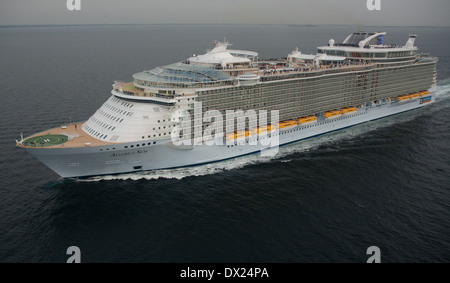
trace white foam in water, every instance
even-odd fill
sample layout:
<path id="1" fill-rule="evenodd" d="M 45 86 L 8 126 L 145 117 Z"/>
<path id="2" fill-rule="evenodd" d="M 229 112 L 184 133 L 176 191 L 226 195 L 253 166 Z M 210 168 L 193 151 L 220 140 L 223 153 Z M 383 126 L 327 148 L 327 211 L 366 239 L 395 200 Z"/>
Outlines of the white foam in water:
<path id="1" fill-rule="evenodd" d="M 148 179 L 148 180 L 161 178 L 174 179 L 182 179 L 191 176 L 200 176 L 213 174 L 224 171 L 241 168 L 257 162 L 265 161 L 264 159 L 255 154 L 256 155 L 251 155 L 215 163 L 197 166 L 172 169 L 164 169 L 117 175 L 93 177 L 83 181 L 117 180 L 130 180 Z"/>
<path id="2" fill-rule="evenodd" d="M 439 99 L 445 97 L 450 97 L 450 78 L 448 78 L 440 81 L 436 92 L 436 98 Z"/>
<path id="3" fill-rule="evenodd" d="M 369 122 L 335 132 L 323 135 L 315 138 L 309 139 L 281 147 L 277 155 L 273 157 L 265 156 L 258 154 L 249 155 L 228 160 L 199 166 L 171 169 L 164 169 L 125 174 L 94 177 L 81 181 L 121 180 L 136 180 L 145 179 L 150 180 L 162 178 L 169 179 L 182 179 L 186 177 L 211 175 L 221 172 L 238 169 L 254 164 L 268 162 L 275 160 L 279 160 L 294 153 L 304 152 L 316 149 L 322 145 L 353 138 L 362 134 L 375 130 L 379 128 L 393 125 L 400 122 L 405 122 L 414 119 L 416 115 L 414 111 L 409 112 L 386 119 Z M 436 94 L 436 99 L 441 100 L 450 97 L 450 78 L 440 81 Z M 281 162 L 291 162 L 290 158 L 289 160 L 281 160 Z"/>

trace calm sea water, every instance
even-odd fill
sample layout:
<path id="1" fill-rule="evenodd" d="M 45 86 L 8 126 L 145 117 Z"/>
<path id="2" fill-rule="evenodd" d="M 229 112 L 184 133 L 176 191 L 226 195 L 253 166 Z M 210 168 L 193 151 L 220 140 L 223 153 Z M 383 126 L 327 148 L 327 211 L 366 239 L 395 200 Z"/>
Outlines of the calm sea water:
<path id="1" fill-rule="evenodd" d="M 304 27 L 295 26 L 187 25 L 147 25 L 143 26 L 93 26 L 0 28 L 0 262 L 66 262 L 66 248 L 74 245 L 80 247 L 83 262 L 366 262 L 368 246 L 379 246 L 382 262 L 450 262 L 450 75 L 449 28 L 381 28 L 389 33 L 385 41 L 403 44 L 411 33 L 418 34 L 417 44 L 423 51 L 439 57 L 438 73 L 440 81 L 437 102 L 426 108 L 369 123 L 282 148 L 276 159 L 263 159 L 255 155 L 215 164 L 185 169 L 165 170 L 76 181 L 62 179 L 15 145 L 22 131 L 24 136 L 69 122 L 86 120 L 109 96 L 113 80 L 129 81 L 133 73 L 182 60 L 211 48 L 212 41 L 226 38 L 234 44 L 233 48 L 258 51 L 261 58 L 284 57 L 297 46 L 304 53 L 315 52 L 315 46 L 326 44 L 331 37 L 340 42 L 357 28 L 350 26 L 332 26 Z M 368 27 L 369 31 L 381 30 Z"/>

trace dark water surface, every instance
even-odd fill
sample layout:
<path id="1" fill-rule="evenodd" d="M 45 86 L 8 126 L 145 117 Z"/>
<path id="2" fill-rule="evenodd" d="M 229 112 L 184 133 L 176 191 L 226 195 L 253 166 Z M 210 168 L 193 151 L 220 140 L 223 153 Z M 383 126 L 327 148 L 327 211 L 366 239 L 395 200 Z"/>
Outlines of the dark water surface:
<path id="1" fill-rule="evenodd" d="M 385 41 L 404 44 L 410 33 L 418 34 L 417 44 L 422 51 L 439 57 L 438 73 L 440 81 L 437 102 L 428 107 L 284 147 L 277 158 L 271 160 L 250 156 L 216 164 L 184 169 L 158 171 L 77 181 L 62 179 L 15 145 L 21 133 L 27 135 L 72 121 L 84 121 L 109 97 L 113 80 L 130 81 L 133 73 L 182 60 L 211 48 L 212 41 L 226 38 L 234 44 L 233 49 L 256 50 L 261 58 L 284 57 L 298 46 L 303 53 L 315 52 L 315 46 L 326 44 L 331 37 L 340 42 L 355 29 L 350 26 L 331 26 L 305 27 L 241 25 L 144 25 L 140 26 L 96 26 L 0 28 L 0 200 L 0 262 L 66 262 L 66 248 L 74 245 L 81 248 L 83 262 L 366 262 L 368 246 L 379 246 L 383 262 L 450 262 L 450 64 L 449 49 L 450 32 L 448 28 L 382 28 L 389 33 Z M 366 28 L 371 31 L 383 31 L 379 28 Z"/>

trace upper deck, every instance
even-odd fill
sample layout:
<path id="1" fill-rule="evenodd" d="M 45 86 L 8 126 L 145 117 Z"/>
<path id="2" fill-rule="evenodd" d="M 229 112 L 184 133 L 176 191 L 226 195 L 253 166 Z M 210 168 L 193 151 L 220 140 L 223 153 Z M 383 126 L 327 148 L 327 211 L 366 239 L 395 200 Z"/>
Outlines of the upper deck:
<path id="1" fill-rule="evenodd" d="M 301 77 L 310 75 L 315 72 L 323 72 L 330 73 L 344 71 L 359 70 L 370 67 L 375 67 L 375 63 L 385 64 L 406 63 L 414 63 L 417 58 L 417 48 L 414 44 L 417 35 L 411 35 L 404 46 L 384 44 L 385 32 L 373 33 L 358 32 L 350 35 L 340 44 L 335 44 L 334 39 L 330 40 L 328 46 L 318 47 L 318 54 L 303 54 L 297 49 L 283 59 L 259 60 L 258 52 L 226 49 L 230 44 L 226 42 L 215 42 L 213 50 L 207 50 L 206 54 L 191 57 L 185 61 L 134 74 L 134 85 L 138 90 L 128 94 L 135 96 L 146 96 L 145 93 L 162 95 L 166 95 L 165 91 L 173 89 L 195 89 L 236 86 L 239 82 L 243 75 L 253 74 L 259 76 L 262 81 L 268 81 L 264 78 L 270 77 L 270 81 L 274 79 L 273 74 L 289 76 L 295 73 Z M 165 96 L 161 98 L 169 98 Z"/>
<path id="2" fill-rule="evenodd" d="M 342 56 L 347 58 L 347 60 L 385 61 L 390 61 L 392 62 L 414 60 L 419 49 L 414 45 L 417 35 L 411 34 L 404 45 L 388 44 L 383 43 L 387 32 L 367 33 L 369 32 L 356 32 L 351 34 L 341 43 L 335 43 L 335 39 L 330 39 L 327 46 L 317 47 L 318 53 L 321 53 L 333 56 Z"/>

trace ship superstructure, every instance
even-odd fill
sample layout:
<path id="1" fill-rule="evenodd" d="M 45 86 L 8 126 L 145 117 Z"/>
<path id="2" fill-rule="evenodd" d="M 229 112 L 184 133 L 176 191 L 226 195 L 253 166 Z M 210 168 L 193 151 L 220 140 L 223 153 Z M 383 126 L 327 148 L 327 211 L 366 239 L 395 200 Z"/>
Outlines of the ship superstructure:
<path id="1" fill-rule="evenodd" d="M 285 58 L 267 60 L 259 59 L 257 52 L 229 49 L 229 42 L 214 42 L 214 48 L 201 55 L 191 57 L 184 61 L 134 74 L 132 82 L 115 82 L 109 98 L 86 122 L 64 126 L 46 131 L 21 140 L 18 144 L 63 177 L 80 177 L 195 165 L 222 160 L 267 149 L 268 145 L 261 140 L 276 136 L 280 145 L 424 106 L 434 101 L 433 92 L 437 85 L 436 58 L 418 54 L 418 48 L 414 45 L 417 35 L 411 35 L 404 46 L 383 44 L 386 33 L 369 33 L 359 32 L 349 35 L 340 45 L 330 40 L 327 46 L 317 47 L 317 54 L 302 54 L 297 48 Z M 245 113 L 247 119 L 237 119 L 224 113 L 241 110 Z M 212 131 L 216 134 L 205 138 L 205 131 Z M 207 143 L 207 139 L 213 139 L 215 143 Z M 259 115 L 265 110 L 268 116 Z M 278 114 L 275 121 L 273 112 Z"/>

